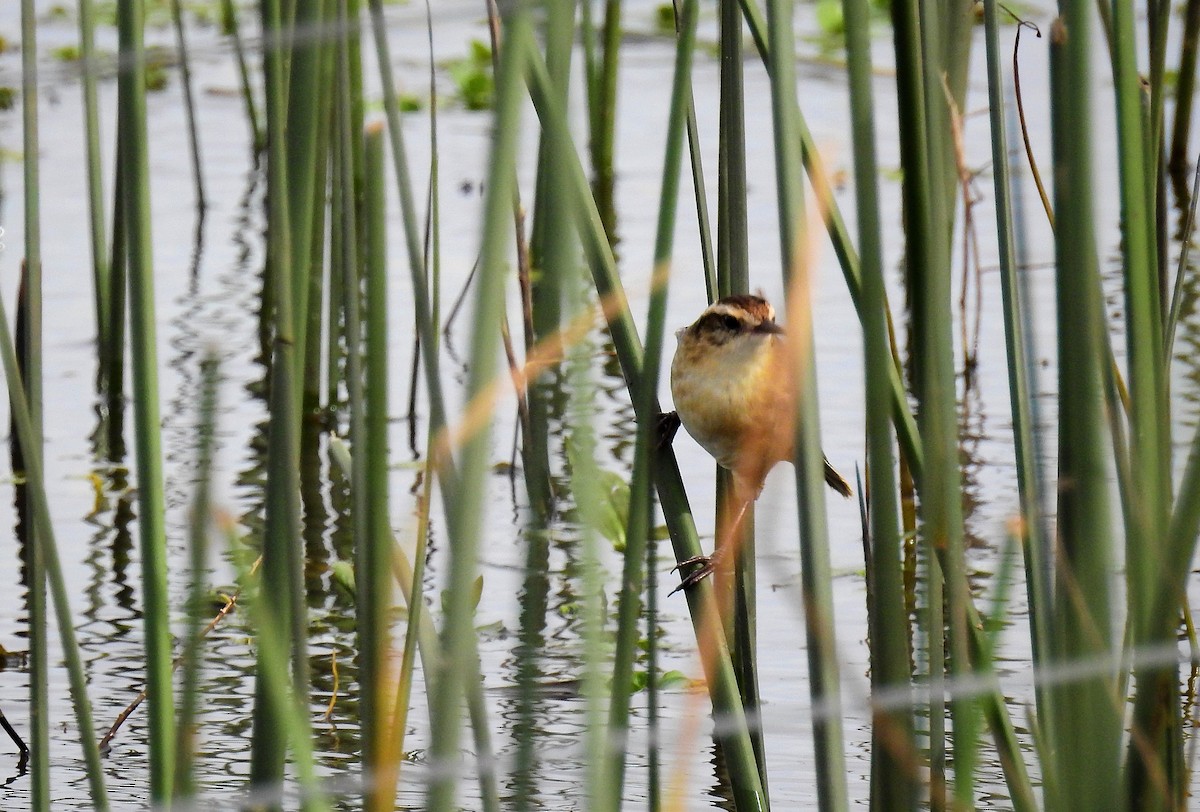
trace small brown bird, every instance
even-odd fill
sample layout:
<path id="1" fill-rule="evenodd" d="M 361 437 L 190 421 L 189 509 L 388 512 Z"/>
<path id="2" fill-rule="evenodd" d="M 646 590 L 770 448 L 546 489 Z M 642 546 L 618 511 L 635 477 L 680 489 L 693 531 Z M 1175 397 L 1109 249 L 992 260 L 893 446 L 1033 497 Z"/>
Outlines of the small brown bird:
<path id="1" fill-rule="evenodd" d="M 728 533 L 733 538 L 749 506 L 758 498 L 769 470 L 779 461 L 794 459 L 795 385 L 784 329 L 776 323 L 774 309 L 764 298 L 748 294 L 726 297 L 707 308 L 693 324 L 677 332 L 678 344 L 671 368 L 671 391 L 679 419 L 690 435 L 724 467 L 733 473 L 737 511 Z M 679 588 L 690 586 L 711 573 L 715 565 L 712 558 L 700 557 L 680 563 L 705 565 L 684 578 Z M 825 459 L 824 466 L 825 483 L 845 497 L 853 494 L 849 484 Z"/>

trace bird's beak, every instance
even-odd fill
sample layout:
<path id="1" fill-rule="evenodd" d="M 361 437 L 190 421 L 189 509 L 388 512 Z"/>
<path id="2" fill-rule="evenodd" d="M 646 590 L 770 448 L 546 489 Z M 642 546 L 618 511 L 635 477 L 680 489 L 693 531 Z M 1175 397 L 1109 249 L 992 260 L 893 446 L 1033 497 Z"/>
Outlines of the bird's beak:
<path id="1" fill-rule="evenodd" d="M 680 328 L 675 331 L 675 336 L 677 340 L 681 339 L 687 328 Z"/>
<path id="2" fill-rule="evenodd" d="M 755 327 L 753 331 L 758 333 L 762 333 L 780 335 L 785 335 L 785 329 L 774 321 L 764 321 Z"/>

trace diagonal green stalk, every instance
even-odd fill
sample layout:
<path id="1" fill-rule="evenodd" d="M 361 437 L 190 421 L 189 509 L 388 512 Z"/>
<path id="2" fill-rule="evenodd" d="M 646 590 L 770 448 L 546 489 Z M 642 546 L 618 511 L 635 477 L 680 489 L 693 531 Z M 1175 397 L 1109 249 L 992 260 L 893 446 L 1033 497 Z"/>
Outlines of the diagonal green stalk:
<path id="1" fill-rule="evenodd" d="M 716 731 L 731 779 L 732 791 L 740 809 L 765 809 L 765 800 L 740 699 L 711 586 L 706 580 L 686 593 L 714 709 L 719 721 Z M 622 288 L 611 249 L 579 158 L 571 151 L 565 151 L 567 171 L 575 202 L 576 221 L 599 298 L 604 302 L 608 327 L 636 412 L 641 402 L 643 351 Z M 677 561 L 701 554 L 701 547 L 672 448 L 665 446 L 654 451 L 654 479 Z M 544 128 L 549 128 L 569 140 L 566 116 L 554 97 L 547 70 L 532 39 L 526 39 L 528 80 L 532 99 Z M 652 413 L 637 413 L 637 421 L 654 421 L 658 412 L 657 402 Z"/>
<path id="2" fill-rule="evenodd" d="M 128 270 L 140 535 L 149 725 L 150 791 L 152 801 L 165 804 L 171 795 L 175 738 L 172 693 L 172 658 L 167 577 L 166 544 L 156 340 L 145 88 L 144 11 L 141 3 L 128 3 L 118 6 L 118 23 L 122 69 L 118 78 L 120 100 L 118 113 L 123 139 L 121 169 Z"/>
<path id="3" fill-rule="evenodd" d="M 796 373 L 797 405 L 795 432 L 795 467 L 800 529 L 801 587 L 804 600 L 810 694 L 814 706 L 820 709 L 813 721 L 818 802 L 822 810 L 841 810 L 847 808 L 846 772 L 841 713 L 841 705 L 824 495 L 823 456 L 821 452 L 816 372 L 813 344 L 809 271 L 805 257 L 804 208 L 796 87 L 793 6 L 791 0 L 772 0 L 768 4 L 768 38 L 771 50 L 771 90 L 781 257 L 785 286 L 789 291 L 789 336 Z"/>
<path id="4" fill-rule="evenodd" d="M 45 572 L 54 606 L 63 654 L 66 663 L 76 724 L 85 761 L 91 801 L 96 810 L 108 809 L 108 801 L 85 675 L 68 594 L 46 495 L 41 449 L 36 443 L 36 427 L 22 380 L 5 307 L 0 300 L 0 357 L 7 385 L 14 432 L 25 450 L 25 480 L 29 489 L 35 537 L 42 550 L 45 563 Z M 49 808 L 48 797 L 44 808 Z"/>

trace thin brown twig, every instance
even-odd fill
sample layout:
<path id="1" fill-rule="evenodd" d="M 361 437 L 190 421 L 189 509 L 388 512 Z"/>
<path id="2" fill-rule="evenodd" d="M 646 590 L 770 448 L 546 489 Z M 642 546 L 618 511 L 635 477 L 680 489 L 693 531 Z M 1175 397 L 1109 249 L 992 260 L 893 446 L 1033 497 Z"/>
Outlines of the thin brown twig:
<path id="1" fill-rule="evenodd" d="M 1033 23 L 1014 16 L 1018 21 L 1013 54 L 1013 69 L 1014 91 L 1024 147 L 1032 175 L 1052 230 L 1055 228 L 1055 217 L 1050 201 L 1039 172 L 1032 148 L 1024 109 L 1019 74 L 1019 48 L 1020 36 L 1022 29 L 1027 27 L 1034 31 L 1038 38 L 1042 37 L 1040 29 Z"/>
<path id="2" fill-rule="evenodd" d="M 99 749 L 102 756 L 107 754 L 110 749 L 111 741 L 124 723 L 147 697 L 147 689 L 143 688 L 136 697 L 117 717 L 112 725 L 99 742 Z M 231 612 L 240 597 L 242 591 L 240 587 L 230 596 L 226 597 L 226 603 L 200 633 L 201 638 L 207 637 L 216 627 L 225 616 Z M 183 661 L 183 657 L 177 657 L 173 663 L 173 670 L 177 670 Z M 252 574 L 256 571 L 262 560 L 260 555 L 251 568 Z"/>
<path id="3" fill-rule="evenodd" d="M 337 701 L 339 685 L 339 673 L 337 665 L 337 651 L 335 649 L 330 652 L 331 664 L 331 672 L 333 681 L 332 694 L 326 709 L 322 717 L 323 720 L 328 721 L 331 719 Z"/>

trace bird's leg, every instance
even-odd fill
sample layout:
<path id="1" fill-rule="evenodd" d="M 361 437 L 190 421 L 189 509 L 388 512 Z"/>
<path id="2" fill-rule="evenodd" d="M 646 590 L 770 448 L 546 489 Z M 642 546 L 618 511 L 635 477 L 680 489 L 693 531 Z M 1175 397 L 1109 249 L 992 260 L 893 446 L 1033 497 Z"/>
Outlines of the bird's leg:
<path id="1" fill-rule="evenodd" d="M 677 570 L 687 566 L 700 565 L 698 569 L 694 570 L 682 579 L 680 583 L 668 596 L 684 589 L 692 587 L 714 572 L 723 561 L 740 537 L 740 528 L 750 505 L 755 500 L 748 498 L 743 498 L 732 523 L 727 528 L 727 543 L 716 545 L 712 556 L 698 555 L 680 562 L 671 571 Z"/>
<path id="2" fill-rule="evenodd" d="M 676 434 L 681 424 L 677 411 L 656 414 L 656 449 L 661 450 L 671 445 Z"/>

